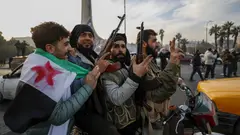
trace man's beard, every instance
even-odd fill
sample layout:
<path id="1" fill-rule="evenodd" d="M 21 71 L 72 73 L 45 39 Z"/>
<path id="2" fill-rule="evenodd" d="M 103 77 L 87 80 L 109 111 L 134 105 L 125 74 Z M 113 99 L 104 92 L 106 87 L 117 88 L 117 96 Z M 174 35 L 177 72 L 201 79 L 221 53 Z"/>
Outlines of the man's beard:
<path id="1" fill-rule="evenodd" d="M 117 54 L 117 55 L 113 57 L 113 61 L 123 63 L 125 63 L 126 56 L 122 53 L 121 53 Z"/>
<path id="2" fill-rule="evenodd" d="M 93 49 L 93 44 L 90 48 L 86 48 L 82 46 L 84 45 L 78 44 L 77 49 L 80 53 L 81 53 L 92 62 L 94 63 L 96 58 L 98 57 L 98 56 L 94 50 Z"/>
<path id="3" fill-rule="evenodd" d="M 148 44 L 146 48 L 147 55 L 150 55 L 154 58 L 158 57 L 157 56 L 157 52 L 155 51 L 156 50 L 150 47 L 149 46 Z"/>
<path id="4" fill-rule="evenodd" d="M 119 62 L 123 65 L 125 65 L 129 66 L 131 62 L 131 59 L 129 51 L 127 49 L 126 54 L 120 53 L 118 55 L 114 56 L 112 60 L 115 62 Z"/>

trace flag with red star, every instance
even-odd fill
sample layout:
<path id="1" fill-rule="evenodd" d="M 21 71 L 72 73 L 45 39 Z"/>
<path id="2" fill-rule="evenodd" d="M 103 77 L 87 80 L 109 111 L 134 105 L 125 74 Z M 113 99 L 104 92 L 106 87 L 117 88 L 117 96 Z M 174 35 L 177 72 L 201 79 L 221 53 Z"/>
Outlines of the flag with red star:
<path id="1" fill-rule="evenodd" d="M 58 59 L 52 55 L 41 51 L 40 52 L 36 51 L 35 53 L 29 55 L 22 68 L 21 75 L 18 86 L 17 90 L 17 94 L 11 105 L 6 112 L 4 116 L 4 120 L 6 125 L 13 131 L 18 133 L 22 133 L 26 131 L 30 127 L 41 122 L 48 120 L 56 105 L 60 100 L 67 100 L 71 95 L 70 85 L 76 77 L 84 77 L 88 72 L 87 70 L 75 65 L 74 65 L 67 61 Z M 68 126 L 69 120 L 60 126 L 61 127 L 56 126 L 56 128 L 59 128 L 58 133 L 60 132 L 64 134 L 68 134 L 66 130 Z M 51 131 L 55 131 L 52 128 Z"/>

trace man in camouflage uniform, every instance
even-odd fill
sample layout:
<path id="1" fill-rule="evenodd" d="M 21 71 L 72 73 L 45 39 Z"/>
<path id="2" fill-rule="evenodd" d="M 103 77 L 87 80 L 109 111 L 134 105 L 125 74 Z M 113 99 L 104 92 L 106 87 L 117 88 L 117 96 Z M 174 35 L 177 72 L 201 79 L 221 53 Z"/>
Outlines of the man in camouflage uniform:
<path id="1" fill-rule="evenodd" d="M 112 63 L 101 76 L 100 79 L 101 84 L 102 84 L 104 103 L 106 107 L 106 116 L 107 120 L 113 123 L 117 128 L 119 132 L 123 135 L 134 135 L 138 128 L 141 127 L 141 120 L 136 114 L 136 105 L 134 99 L 134 94 L 138 87 L 142 76 L 144 76 L 148 69 L 148 65 L 152 59 L 149 55 L 142 63 L 136 64 L 135 57 L 132 62 L 131 68 L 129 71 L 130 60 L 130 56 L 126 46 L 127 43 L 125 34 L 117 34 L 117 35 L 112 44 L 108 48 L 107 46 L 106 52 L 111 52 L 109 60 Z"/>
<path id="2" fill-rule="evenodd" d="M 149 122 L 148 124 L 149 126 L 149 134 L 151 134 L 152 128 L 152 124 L 154 124 L 159 121 L 162 117 L 168 113 L 169 102 L 170 100 L 169 98 L 175 93 L 177 84 L 178 76 L 177 78 L 177 73 L 179 73 L 179 69 L 180 57 L 184 55 L 177 49 L 175 49 L 175 38 L 174 40 L 170 42 L 170 59 L 168 64 L 162 72 L 153 60 L 149 65 L 149 70 L 148 72 L 140 83 L 139 88 L 136 92 L 136 102 L 141 106 L 144 113 L 142 116 L 146 116 Z M 157 34 L 153 31 L 155 30 L 148 29 L 144 31 L 144 38 L 143 36 L 144 45 L 142 46 L 147 46 L 142 50 L 144 51 L 148 54 L 145 55 L 152 55 L 155 59 L 156 57 L 154 51 L 156 44 L 156 36 Z M 140 41 L 140 33 L 138 33 L 137 39 L 137 43 L 141 42 Z"/>

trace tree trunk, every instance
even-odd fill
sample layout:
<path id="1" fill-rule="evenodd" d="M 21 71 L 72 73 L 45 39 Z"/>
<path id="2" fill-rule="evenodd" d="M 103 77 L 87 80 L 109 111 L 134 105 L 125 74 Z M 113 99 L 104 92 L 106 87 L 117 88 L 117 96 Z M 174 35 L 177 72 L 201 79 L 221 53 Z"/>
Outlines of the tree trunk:
<path id="1" fill-rule="evenodd" d="M 218 50 L 217 39 L 217 35 L 215 33 L 215 49 Z"/>
<path id="2" fill-rule="evenodd" d="M 227 36 L 227 49 L 229 49 L 229 39 L 230 33 L 230 29 L 228 29 Z"/>
<path id="3" fill-rule="evenodd" d="M 238 35 L 238 33 L 237 33 L 234 38 L 233 48 L 235 48 Z"/>

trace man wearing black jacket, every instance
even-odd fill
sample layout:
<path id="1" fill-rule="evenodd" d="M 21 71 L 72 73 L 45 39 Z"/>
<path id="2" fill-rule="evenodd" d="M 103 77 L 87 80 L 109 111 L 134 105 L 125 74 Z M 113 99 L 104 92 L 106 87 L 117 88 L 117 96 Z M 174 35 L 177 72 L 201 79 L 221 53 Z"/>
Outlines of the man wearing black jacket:
<path id="1" fill-rule="evenodd" d="M 193 60 L 192 64 L 193 62 L 193 70 L 190 77 L 190 81 L 193 81 L 193 77 L 196 72 L 198 73 L 201 79 L 201 80 L 205 80 L 204 79 L 201 73 L 200 69 L 201 63 L 201 59 L 199 50 L 197 50 L 194 56 Z"/>

